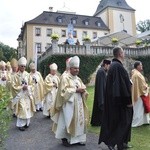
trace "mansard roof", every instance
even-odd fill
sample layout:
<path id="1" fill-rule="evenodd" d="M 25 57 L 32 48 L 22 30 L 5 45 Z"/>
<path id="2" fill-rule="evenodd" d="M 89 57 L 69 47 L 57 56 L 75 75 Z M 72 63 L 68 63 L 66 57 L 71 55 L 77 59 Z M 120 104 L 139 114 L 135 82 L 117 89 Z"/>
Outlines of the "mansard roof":
<path id="1" fill-rule="evenodd" d="M 85 28 L 90 29 L 105 30 L 109 30 L 107 26 L 105 24 L 100 17 L 96 17 L 83 15 L 79 15 L 71 13 L 54 12 L 47 11 L 43 11 L 40 15 L 35 18 L 31 20 L 26 22 L 25 24 L 32 24 L 45 25 L 62 26 L 66 27 L 72 20 L 76 20 L 74 26 L 74 28 Z M 88 23 L 88 24 L 86 23 L 87 21 Z M 61 22 L 60 20 L 61 18 Z"/>
<path id="2" fill-rule="evenodd" d="M 101 12 L 108 7 L 118 8 L 123 9 L 134 11 L 136 10 L 134 9 L 128 5 L 126 1 L 124 0 L 101 0 L 94 15 L 95 16 L 99 13 Z"/>

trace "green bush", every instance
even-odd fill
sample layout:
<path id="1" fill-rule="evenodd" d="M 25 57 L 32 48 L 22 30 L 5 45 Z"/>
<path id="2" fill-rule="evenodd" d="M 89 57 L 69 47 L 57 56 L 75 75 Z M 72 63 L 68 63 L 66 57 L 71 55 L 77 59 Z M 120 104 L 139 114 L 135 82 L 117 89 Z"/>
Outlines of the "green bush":
<path id="1" fill-rule="evenodd" d="M 144 75 L 148 80 L 149 82 L 150 80 L 150 66 L 149 68 L 150 60 L 150 56 L 147 56 L 143 57 L 138 57 L 137 60 L 142 62 L 143 66 L 143 69 Z"/>
<path id="2" fill-rule="evenodd" d="M 90 79 L 90 75 L 95 71 L 97 67 L 100 63 L 105 57 L 106 56 L 93 56 L 89 55 L 89 56 L 82 55 L 78 55 L 80 59 L 80 70 L 79 77 L 82 79 L 85 84 L 89 83 Z M 49 65 L 55 62 L 58 66 L 58 70 L 61 75 L 64 71 L 66 66 L 66 59 L 75 55 L 53 55 L 49 57 L 41 62 L 39 66 L 40 66 L 39 70 L 42 74 L 44 78 L 49 72 Z"/>
<path id="3" fill-rule="evenodd" d="M 7 136 L 7 133 L 9 126 L 11 118 L 11 113 L 8 109 L 7 111 L 7 107 L 10 101 L 11 96 L 9 91 L 4 87 L 3 88 L 0 84 L 0 148 L 2 148 L 3 144 L 4 141 Z"/>

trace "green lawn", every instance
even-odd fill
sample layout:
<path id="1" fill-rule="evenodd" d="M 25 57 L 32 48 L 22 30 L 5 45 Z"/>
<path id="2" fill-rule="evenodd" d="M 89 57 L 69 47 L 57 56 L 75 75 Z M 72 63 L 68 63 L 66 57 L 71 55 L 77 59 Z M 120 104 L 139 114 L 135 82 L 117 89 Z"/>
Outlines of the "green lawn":
<path id="1" fill-rule="evenodd" d="M 150 125 L 142 125 L 144 126 L 133 128 L 132 129 L 132 138 L 130 144 L 131 145 L 134 147 L 130 150 L 150 150 Z M 94 92 L 94 87 L 88 87 L 87 89 L 89 93 L 89 98 L 88 96 L 87 104 L 91 115 L 93 106 Z M 89 125 L 88 130 L 88 132 L 92 132 L 98 134 L 99 134 L 100 130 L 100 127 L 93 127 Z"/>

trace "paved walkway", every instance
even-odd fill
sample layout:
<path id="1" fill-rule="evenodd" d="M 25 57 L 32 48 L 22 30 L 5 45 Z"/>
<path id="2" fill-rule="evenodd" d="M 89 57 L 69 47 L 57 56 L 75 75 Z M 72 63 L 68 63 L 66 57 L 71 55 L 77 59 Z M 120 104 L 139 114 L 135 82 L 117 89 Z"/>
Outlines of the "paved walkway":
<path id="1" fill-rule="evenodd" d="M 61 141 L 57 139 L 54 137 L 54 133 L 51 130 L 52 123 L 51 120 L 43 116 L 42 112 L 37 112 L 33 118 L 31 119 L 31 123 L 29 128 L 25 131 L 19 131 L 17 127 L 15 126 L 16 120 L 16 118 L 13 118 L 9 132 L 9 136 L 5 143 L 5 150 L 64 150 L 68 149 L 75 150 L 102 150 L 100 146 L 100 145 L 97 144 L 98 140 L 98 135 L 92 133 L 88 133 L 87 136 L 87 141 L 86 146 L 80 146 L 76 145 L 69 147 L 64 147 L 61 142 Z M 105 147 L 104 145 L 103 150 L 107 150 L 106 145 Z"/>

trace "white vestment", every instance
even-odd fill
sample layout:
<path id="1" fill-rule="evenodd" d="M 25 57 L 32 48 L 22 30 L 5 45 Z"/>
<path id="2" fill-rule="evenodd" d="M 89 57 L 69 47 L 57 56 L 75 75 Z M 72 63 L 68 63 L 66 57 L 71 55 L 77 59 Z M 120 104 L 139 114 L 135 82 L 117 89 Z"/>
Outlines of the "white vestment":
<path id="1" fill-rule="evenodd" d="M 52 120 L 57 124 L 57 128 L 55 132 L 55 136 L 57 139 L 61 139 L 66 138 L 70 144 L 78 143 L 81 142 L 85 143 L 86 141 L 86 137 L 85 120 L 84 111 L 83 100 L 81 96 L 81 93 L 76 93 L 76 89 L 74 88 L 74 92 L 72 88 L 72 94 L 71 96 L 66 103 L 63 104 L 62 109 L 60 112 L 52 117 Z M 81 85 L 81 81 L 78 80 L 78 78 L 72 77 L 73 80 L 71 81 L 70 79 L 70 84 L 73 86 L 74 83 L 74 87 L 76 87 L 76 85 L 80 85 L 78 86 L 80 87 L 84 85 Z M 71 135 L 69 129 L 70 125 L 72 122 L 73 118 L 75 118 L 75 125 L 74 130 L 75 128 L 74 135 Z M 67 95 L 66 93 L 66 97 L 68 97 Z"/>
<path id="2" fill-rule="evenodd" d="M 30 72 L 30 75 L 33 81 L 33 84 L 34 88 L 33 93 L 35 104 L 36 110 L 44 109 L 43 108 L 43 95 L 44 97 L 43 92 L 43 83 L 44 85 L 43 79 L 40 73 L 41 72 L 36 71 L 35 73 Z"/>
<path id="3" fill-rule="evenodd" d="M 18 72 L 14 79 L 12 87 L 15 89 L 13 90 L 17 90 L 17 94 L 15 98 L 14 97 L 12 106 L 16 105 L 16 111 L 15 113 L 17 117 L 17 121 L 16 126 L 18 127 L 22 127 L 26 125 L 28 126 L 30 122 L 30 118 L 33 117 L 35 110 L 35 108 L 33 100 L 33 96 L 31 83 L 31 79 L 26 71 L 22 72 L 24 73 Z M 25 83 L 28 87 L 27 86 L 27 90 L 23 90 L 22 88 L 24 85 Z"/>
<path id="4" fill-rule="evenodd" d="M 143 102 L 140 96 L 137 101 L 134 103 L 133 110 L 134 110 L 132 123 L 132 127 L 135 127 L 140 126 L 144 124 L 149 124 L 150 123 L 150 119 L 149 114 L 146 114 L 144 108 Z"/>
<path id="5" fill-rule="evenodd" d="M 51 114 L 53 110 L 55 100 L 58 88 L 53 86 L 55 82 L 56 85 L 57 83 L 57 87 L 59 83 L 59 79 L 57 75 L 49 75 L 46 77 L 46 81 L 49 81 L 49 83 L 47 82 L 45 82 L 45 89 L 47 85 L 49 90 L 49 91 L 50 92 L 46 93 L 43 106 L 43 115 L 47 116 L 51 116 Z M 51 85 L 51 89 L 50 87 Z"/>

